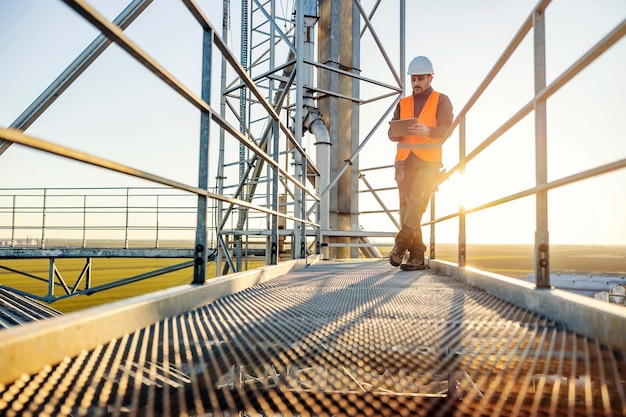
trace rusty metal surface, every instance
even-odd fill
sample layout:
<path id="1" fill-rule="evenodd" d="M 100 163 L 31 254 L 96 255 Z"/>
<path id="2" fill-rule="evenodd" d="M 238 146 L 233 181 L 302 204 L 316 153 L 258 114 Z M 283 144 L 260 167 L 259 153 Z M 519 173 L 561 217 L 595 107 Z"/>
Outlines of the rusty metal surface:
<path id="1" fill-rule="evenodd" d="M 447 415 L 466 416 L 583 416 L 626 415 L 626 359 L 623 353 L 564 329 L 559 323 L 509 304 L 452 277 L 434 275 L 430 271 L 402 272 L 383 261 L 324 262 L 298 270 L 128 335 L 75 357 L 46 367 L 7 386 L 0 386 L 0 415 L 67 416 L 129 415 L 134 416 L 230 416 L 234 415 L 267 416 L 378 416 L 393 415 L 416 416 Z"/>

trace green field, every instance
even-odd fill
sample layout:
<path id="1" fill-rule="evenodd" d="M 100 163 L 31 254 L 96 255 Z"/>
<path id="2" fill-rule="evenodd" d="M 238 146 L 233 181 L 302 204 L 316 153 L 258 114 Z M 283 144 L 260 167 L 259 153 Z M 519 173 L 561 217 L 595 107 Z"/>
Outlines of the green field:
<path id="1" fill-rule="evenodd" d="M 617 246 L 553 245 L 550 254 L 550 267 L 552 273 L 626 275 L 626 246 Z M 90 295 L 74 297 L 54 302 L 51 307 L 63 312 L 69 312 L 119 300 L 179 285 L 191 283 L 194 270 L 190 267 L 185 269 Z M 467 264 L 480 269 L 516 278 L 523 278 L 533 271 L 533 247 L 529 245 L 470 245 L 467 249 Z M 184 259 L 142 258 L 93 258 L 92 263 L 92 287 L 184 262 Z M 47 280 L 50 262 L 46 259 L 15 259 L 11 260 L 0 260 L 0 266 L 15 269 L 41 278 L 40 280 L 27 277 L 0 268 L 0 284 L 42 296 L 47 295 Z M 56 260 L 56 267 L 68 286 L 73 286 L 85 265 L 85 259 L 64 258 Z M 436 258 L 456 263 L 457 259 L 456 244 L 438 244 L 436 248 Z M 264 258 L 253 258 L 248 264 L 248 269 L 264 266 Z M 65 294 L 63 288 L 56 284 L 54 292 L 57 297 Z M 214 276 L 216 264 L 210 263 L 208 269 L 210 276 Z M 82 290 L 86 286 L 83 281 L 78 288 Z"/>
<path id="2" fill-rule="evenodd" d="M 194 268 L 190 267 L 181 270 L 89 295 L 82 295 L 53 302 L 50 306 L 62 312 L 69 312 L 107 303 L 192 282 Z M 91 288 L 117 280 L 146 273 L 164 267 L 183 263 L 186 259 L 142 258 L 93 258 Z M 48 293 L 47 280 L 50 262 L 46 259 L 13 259 L 11 260 L 0 260 L 0 266 L 6 267 L 28 273 L 43 279 L 39 280 L 5 270 L 0 268 L 0 284 L 44 297 Z M 66 258 L 56 259 L 55 264 L 57 269 L 69 287 L 73 286 L 85 265 L 85 259 Z M 264 266 L 264 260 L 256 260 L 248 261 L 248 269 Z M 58 297 L 66 294 L 62 286 L 56 285 L 53 294 Z M 208 272 L 211 277 L 215 276 L 215 263 L 209 263 Z M 84 279 L 79 286 L 79 290 L 85 288 Z"/>

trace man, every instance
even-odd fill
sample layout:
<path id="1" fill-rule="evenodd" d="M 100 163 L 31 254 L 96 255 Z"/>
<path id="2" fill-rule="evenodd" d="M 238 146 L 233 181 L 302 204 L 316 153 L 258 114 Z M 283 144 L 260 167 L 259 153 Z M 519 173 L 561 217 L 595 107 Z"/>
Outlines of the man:
<path id="1" fill-rule="evenodd" d="M 395 244 L 389 256 L 389 262 L 395 267 L 400 266 L 403 271 L 421 270 L 425 268 L 424 259 L 426 247 L 422 239 L 421 224 L 422 216 L 428 205 L 431 195 L 438 186 L 437 177 L 442 166 L 441 149 L 445 134 L 453 120 L 452 104 L 447 96 L 433 90 L 431 86 L 434 72 L 431 61 L 427 57 L 419 56 L 412 60 L 408 67 L 407 75 L 411 76 L 412 95 L 401 99 L 395 110 L 393 120 L 416 118 L 418 122 L 407 128 L 410 135 L 395 137 L 390 129 L 388 133 L 389 139 L 397 143 L 397 152 L 395 160 L 395 179 L 398 185 L 400 204 L 400 217 L 401 229 L 395 239 Z M 406 263 L 402 263 L 408 250 L 409 257 Z"/>

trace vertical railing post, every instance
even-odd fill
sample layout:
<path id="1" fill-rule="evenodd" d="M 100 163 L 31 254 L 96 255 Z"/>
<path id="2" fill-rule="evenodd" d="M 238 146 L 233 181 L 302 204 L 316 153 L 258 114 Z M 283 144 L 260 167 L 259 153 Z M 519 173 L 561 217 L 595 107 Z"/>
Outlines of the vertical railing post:
<path id="1" fill-rule="evenodd" d="M 87 266 L 86 270 L 86 274 L 85 289 L 90 289 L 92 285 L 92 258 L 87 256 L 86 260 Z"/>
<path id="2" fill-rule="evenodd" d="M 207 195 L 198 195 L 197 208 L 197 218 L 195 248 L 194 258 L 195 260 L 193 282 L 195 284 L 203 284 L 206 279 L 207 257 Z M 208 191 L 208 181 L 209 169 L 208 165 L 209 149 L 209 134 L 211 115 L 208 111 L 202 109 L 201 114 L 199 162 L 198 188 Z M 206 28 L 203 33 L 202 87 L 201 92 L 202 98 L 206 103 L 210 103 L 210 86 L 211 64 L 212 42 L 212 30 Z"/>
<path id="3" fill-rule="evenodd" d="M 270 265 L 275 265 L 278 263 L 279 249 L 279 244 L 278 227 L 279 219 L 276 215 L 272 215 L 271 218 L 270 255 L 268 260 Z M 273 167 L 271 170 L 272 177 L 271 192 L 271 198 L 272 210 L 276 211 L 280 211 L 279 190 L 279 180 L 280 174 L 277 167 Z M 272 155 L 274 160 L 278 163 L 279 157 L 279 124 L 278 120 L 273 120 L 272 145 Z"/>
<path id="4" fill-rule="evenodd" d="M 125 210 L 126 214 L 125 223 L 125 231 L 124 248 L 128 250 L 129 244 L 129 209 L 130 211 L 129 204 L 129 200 L 130 188 L 126 188 L 126 195 Z"/>
<path id="5" fill-rule="evenodd" d="M 86 222 L 87 202 L 87 195 L 83 195 L 83 210 L 82 239 L 82 248 L 86 247 Z"/>
<path id="6" fill-rule="evenodd" d="M 534 102 L 535 124 L 535 150 L 536 184 L 538 188 L 547 183 L 547 111 L 545 98 L 537 99 L 537 95 L 546 87 L 545 26 L 545 10 L 538 8 L 533 14 L 534 38 L 534 60 L 535 98 Z M 534 254 L 535 262 L 536 288 L 550 288 L 549 247 L 548 220 L 548 196 L 546 190 L 536 192 L 536 224 Z"/>
<path id="7" fill-rule="evenodd" d="M 155 235 L 156 233 L 155 242 L 155 248 L 159 248 L 159 211 L 160 197 L 158 194 L 156 197 L 156 228 Z"/>
<path id="8" fill-rule="evenodd" d="M 43 201 L 42 214 L 42 227 L 41 248 L 45 248 L 45 236 L 46 222 L 47 200 L 47 189 L 44 189 Z"/>
<path id="9" fill-rule="evenodd" d="M 10 248 L 15 246 L 15 225 L 16 211 L 16 207 L 17 195 L 13 195 L 12 212 L 11 236 Z"/>
<path id="10" fill-rule="evenodd" d="M 459 211 L 459 224 L 458 247 L 458 265 L 462 267 L 466 266 L 467 258 L 466 224 L 466 217 L 465 206 L 466 202 L 464 200 L 460 202 Z M 459 173 L 461 181 L 461 186 L 464 187 L 464 180 L 466 164 L 466 131 L 465 114 L 461 114 L 459 121 Z M 462 195 L 464 195 L 465 190 L 461 190 Z"/>
<path id="11" fill-rule="evenodd" d="M 436 217 L 435 213 L 436 205 L 436 193 L 432 193 L 430 200 L 430 225 L 429 254 L 429 259 L 436 259 L 436 252 L 435 221 Z"/>
<path id="12" fill-rule="evenodd" d="M 50 257 L 52 258 L 49 258 L 49 263 L 48 286 L 48 293 L 46 297 L 46 301 L 50 302 L 55 299 L 54 298 L 54 287 L 55 267 L 56 269 L 55 262 L 55 258 Z"/>

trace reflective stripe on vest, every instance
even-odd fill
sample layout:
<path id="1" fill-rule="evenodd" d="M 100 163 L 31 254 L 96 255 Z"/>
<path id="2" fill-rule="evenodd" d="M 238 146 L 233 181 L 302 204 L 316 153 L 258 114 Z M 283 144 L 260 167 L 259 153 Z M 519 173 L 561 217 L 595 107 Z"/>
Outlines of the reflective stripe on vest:
<path id="1" fill-rule="evenodd" d="M 396 161 L 406 160 L 412 151 L 416 156 L 425 161 L 432 161 L 441 162 L 442 158 L 441 145 L 440 140 L 432 139 L 426 136 L 413 135 L 409 136 L 404 136 L 397 144 L 397 148 Z M 436 113 L 439 97 L 439 93 L 433 90 L 426 102 L 418 117 L 418 122 L 430 127 L 437 127 Z M 400 100 L 399 104 L 400 110 L 400 119 L 406 119 L 415 117 L 414 112 L 414 101 L 411 95 Z"/>
<path id="2" fill-rule="evenodd" d="M 441 149 L 441 143 L 434 143 L 414 144 L 402 143 L 398 143 L 397 148 L 400 149 Z"/>

